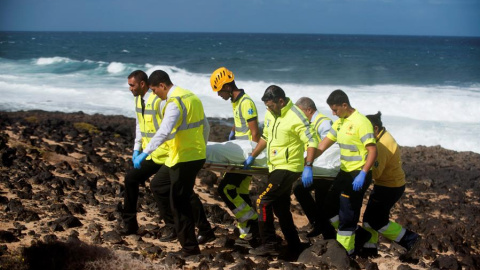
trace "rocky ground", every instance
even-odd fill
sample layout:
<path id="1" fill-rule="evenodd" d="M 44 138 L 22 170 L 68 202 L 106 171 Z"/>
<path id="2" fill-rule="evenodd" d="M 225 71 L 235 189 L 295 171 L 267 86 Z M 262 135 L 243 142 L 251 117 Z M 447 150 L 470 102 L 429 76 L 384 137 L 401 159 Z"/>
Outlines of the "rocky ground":
<path id="1" fill-rule="evenodd" d="M 162 233 L 162 224 L 158 219 L 156 207 L 148 187 L 142 187 L 139 205 L 139 235 L 125 237 L 118 234 L 119 209 L 123 194 L 123 174 L 132 167 L 131 156 L 135 119 L 118 116 L 88 115 L 81 113 L 69 113 L 34 111 L 22 112 L 0 112 L 0 265 L 0 269 L 254 269 L 480 269 L 480 159 L 480 155 L 470 152 L 456 152 L 437 147 L 403 147 L 403 157 L 408 186 L 405 194 L 392 212 L 392 219 L 423 236 L 423 241 L 413 257 L 402 256 L 406 251 L 382 238 L 379 257 L 350 261 L 335 241 L 326 241 L 319 237 L 310 240 L 311 247 L 302 253 L 297 262 L 286 257 L 265 258 L 249 255 L 246 248 L 234 246 L 234 220 L 215 191 L 220 174 L 202 170 L 197 181 L 196 192 L 201 196 L 209 219 L 217 228 L 215 232 L 217 239 L 201 247 L 203 254 L 185 259 L 174 256 L 168 252 L 179 250 L 178 243 L 165 243 L 158 240 Z M 211 119 L 211 141 L 224 141 L 230 127 L 224 125 L 221 119 Z M 293 201 L 292 209 L 302 240 L 306 242 L 307 221 L 298 205 Z M 264 181 L 263 177 L 256 177 L 251 189 L 252 198 L 256 197 Z"/>

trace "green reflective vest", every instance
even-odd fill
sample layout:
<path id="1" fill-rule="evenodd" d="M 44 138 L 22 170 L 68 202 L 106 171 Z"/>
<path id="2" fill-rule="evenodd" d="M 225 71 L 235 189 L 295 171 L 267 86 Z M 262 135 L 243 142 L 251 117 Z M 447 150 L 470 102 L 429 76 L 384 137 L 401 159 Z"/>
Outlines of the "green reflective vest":
<path id="1" fill-rule="evenodd" d="M 270 172 L 276 169 L 283 169 L 295 172 L 302 172 L 304 168 L 304 146 L 313 147 L 318 147 L 318 140 L 313 129 L 303 112 L 296 106 L 289 99 L 287 105 L 281 109 L 281 116 L 275 116 L 269 111 L 266 112 L 262 137 L 267 143 L 266 149 L 268 158 L 267 162 Z"/>

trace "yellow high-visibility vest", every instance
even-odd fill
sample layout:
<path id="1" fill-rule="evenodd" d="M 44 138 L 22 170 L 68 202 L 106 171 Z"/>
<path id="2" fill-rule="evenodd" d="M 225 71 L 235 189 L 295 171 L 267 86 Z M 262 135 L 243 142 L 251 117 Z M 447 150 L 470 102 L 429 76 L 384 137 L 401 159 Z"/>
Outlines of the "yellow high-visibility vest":
<path id="1" fill-rule="evenodd" d="M 270 172 L 276 169 L 283 169 L 295 172 L 302 172 L 304 168 L 304 146 L 317 148 L 318 144 L 318 140 L 313 129 L 304 113 L 289 100 L 287 105 L 281 109 L 281 116 L 275 116 L 268 110 L 265 116 L 264 128 L 262 137 L 267 143 L 266 149 L 268 158 L 267 162 Z"/>
<path id="2" fill-rule="evenodd" d="M 136 97 L 136 113 L 142 136 L 142 149 L 145 149 L 148 144 L 159 128 L 162 120 L 162 116 L 158 114 L 161 100 L 157 95 L 151 94 L 145 104 L 145 109 L 142 115 L 141 95 Z M 162 144 L 146 158 L 151 159 L 157 164 L 164 164 L 168 156 L 168 148 L 166 144 Z"/>
<path id="3" fill-rule="evenodd" d="M 376 143 L 371 122 L 356 110 L 347 118 L 340 118 L 334 122 L 331 129 L 327 135 L 328 138 L 335 142 L 338 142 L 340 149 L 341 171 L 349 172 L 362 169 L 362 168 L 366 162 L 366 158 L 368 153 L 365 146 L 368 144 Z"/>
<path id="4" fill-rule="evenodd" d="M 176 86 L 168 99 L 166 105 L 163 109 L 163 113 L 165 112 L 165 108 L 171 103 L 175 103 L 180 112 L 180 116 L 171 133 L 167 138 L 167 141 L 170 152 L 165 164 L 166 166 L 171 167 L 180 162 L 185 162 L 204 159 L 206 158 L 206 144 L 203 136 L 204 112 L 203 106 L 199 98 L 192 92 Z"/>
<path id="5" fill-rule="evenodd" d="M 257 109 L 254 102 L 248 95 L 243 92 L 242 96 L 234 102 L 232 102 L 232 106 L 234 114 L 235 135 L 235 139 L 246 140 L 252 140 L 251 130 L 249 128 L 248 124 L 248 120 L 258 117 Z"/>

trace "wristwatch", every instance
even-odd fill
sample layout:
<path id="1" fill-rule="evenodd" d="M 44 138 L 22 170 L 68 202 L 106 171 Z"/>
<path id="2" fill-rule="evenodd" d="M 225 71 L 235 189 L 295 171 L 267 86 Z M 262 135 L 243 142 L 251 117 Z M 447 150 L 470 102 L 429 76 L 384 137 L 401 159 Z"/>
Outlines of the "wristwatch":
<path id="1" fill-rule="evenodd" d="M 313 162 L 306 162 L 305 166 L 309 166 L 312 167 Z"/>

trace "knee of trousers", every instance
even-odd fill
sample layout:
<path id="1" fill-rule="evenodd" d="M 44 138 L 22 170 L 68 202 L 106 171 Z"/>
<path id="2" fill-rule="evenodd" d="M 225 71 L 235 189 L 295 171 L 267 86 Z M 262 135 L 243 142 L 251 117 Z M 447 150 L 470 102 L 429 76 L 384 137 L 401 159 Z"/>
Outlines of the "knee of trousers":
<path id="1" fill-rule="evenodd" d="M 128 172 L 124 179 L 124 185 L 127 186 L 131 187 L 134 186 L 139 186 L 139 182 L 137 177 L 134 176 L 136 175 L 129 173 Z"/>

